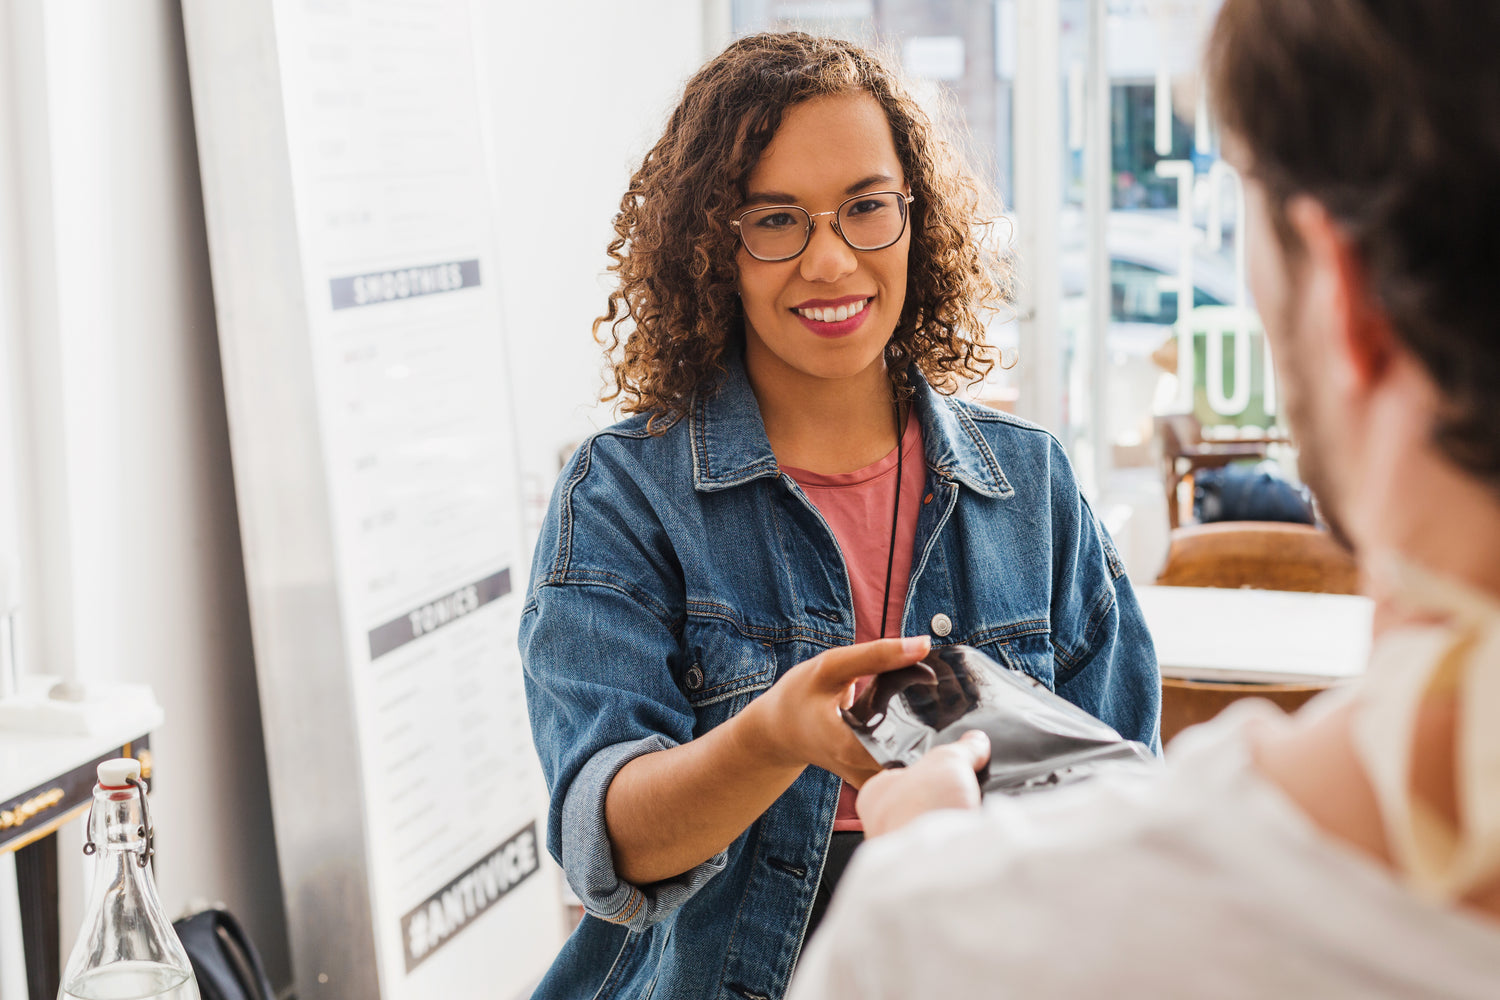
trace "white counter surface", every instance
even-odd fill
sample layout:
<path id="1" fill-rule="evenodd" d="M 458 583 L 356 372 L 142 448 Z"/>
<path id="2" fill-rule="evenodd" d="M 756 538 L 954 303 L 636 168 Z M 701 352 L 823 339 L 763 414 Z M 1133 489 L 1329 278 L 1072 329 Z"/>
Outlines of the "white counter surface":
<path id="1" fill-rule="evenodd" d="M 1135 589 L 1155 643 L 1163 677 L 1217 681 L 1245 681 L 1271 683 L 1324 683 L 1362 676 L 1370 650 L 1373 601 L 1361 596 L 1218 588 L 1141 586 Z"/>
<path id="2" fill-rule="evenodd" d="M 147 687 L 140 685 L 115 685 L 102 691 L 108 709 L 89 711 L 90 731 L 86 734 L 49 732 L 44 726 L 29 725 L 24 717 L 31 713 L 34 720 L 45 723 L 46 705 L 28 713 L 28 697 L 6 702 L 0 715 L 0 803 L 6 802 L 151 732 L 162 724 L 163 714 Z M 50 678 L 27 678 L 22 694 L 30 696 L 50 685 Z"/>

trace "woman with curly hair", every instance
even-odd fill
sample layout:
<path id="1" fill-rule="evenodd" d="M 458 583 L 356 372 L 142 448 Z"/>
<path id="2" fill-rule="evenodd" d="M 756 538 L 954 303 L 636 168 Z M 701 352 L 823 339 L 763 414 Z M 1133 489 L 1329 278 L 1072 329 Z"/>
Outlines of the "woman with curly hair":
<path id="1" fill-rule="evenodd" d="M 613 356 L 614 393 L 632 416 L 584 442 L 559 480 L 539 542 L 520 634 L 532 728 L 551 794 L 547 843 L 587 911 L 536 997 L 781 997 L 800 951 L 860 835 L 853 790 L 878 769 L 839 716 L 863 677 L 916 662 L 934 642 L 965 642 L 1038 679 L 1131 737 L 1156 745 L 1159 684 L 1152 646 L 1118 557 L 1078 490 L 1060 445 L 1043 429 L 952 396 L 989 369 L 983 317 L 1004 302 L 1009 266 L 978 237 L 991 218 L 982 191 L 898 80 L 871 52 L 842 41 L 786 32 L 742 38 L 699 71 L 624 195 L 609 250 L 619 283 L 595 329 Z"/>

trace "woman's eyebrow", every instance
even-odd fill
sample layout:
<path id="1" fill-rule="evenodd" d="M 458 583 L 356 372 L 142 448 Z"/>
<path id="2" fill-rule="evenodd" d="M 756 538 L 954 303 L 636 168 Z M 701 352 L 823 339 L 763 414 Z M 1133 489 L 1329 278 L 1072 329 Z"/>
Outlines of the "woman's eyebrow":
<path id="1" fill-rule="evenodd" d="M 845 193 L 852 195 L 864 189 L 877 184 L 892 184 L 897 178 L 885 173 L 878 173 L 867 177 L 846 188 Z"/>
<path id="2" fill-rule="evenodd" d="M 781 192 L 758 192 L 749 195 L 742 203 L 742 207 L 749 207 L 755 205 L 794 205 L 798 202 L 794 195 Z"/>
<path id="3" fill-rule="evenodd" d="M 783 192 L 756 192 L 747 196 L 741 205 L 746 208 L 758 205 L 797 205 L 799 200 L 793 195 Z M 890 185 L 897 179 L 888 173 L 877 173 L 864 178 L 847 187 L 844 192 L 850 196 L 874 185 Z"/>

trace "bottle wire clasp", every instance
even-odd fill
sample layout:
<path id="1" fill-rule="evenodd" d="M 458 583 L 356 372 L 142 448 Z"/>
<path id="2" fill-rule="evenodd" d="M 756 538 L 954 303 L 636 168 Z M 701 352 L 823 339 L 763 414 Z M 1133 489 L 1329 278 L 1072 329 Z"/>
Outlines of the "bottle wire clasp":
<path id="1" fill-rule="evenodd" d="M 154 856 L 154 827 L 150 820 L 146 781 L 135 777 L 126 777 L 126 782 L 137 790 L 141 802 L 142 824 L 138 829 L 138 835 L 143 839 L 145 847 L 137 856 L 138 867 L 145 868 Z M 93 826 L 94 805 L 91 803 L 86 827 L 87 831 L 83 852 L 86 856 L 91 856 L 97 852 L 98 848 L 92 838 Z"/>

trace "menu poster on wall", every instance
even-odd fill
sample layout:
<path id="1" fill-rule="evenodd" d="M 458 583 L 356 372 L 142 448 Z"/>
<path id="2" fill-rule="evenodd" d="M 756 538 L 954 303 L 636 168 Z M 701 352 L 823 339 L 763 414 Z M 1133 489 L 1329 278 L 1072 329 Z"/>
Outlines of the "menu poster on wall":
<path id="1" fill-rule="evenodd" d="M 483 140 L 483 112 L 469 0 L 266 0 L 270 30 L 276 82 L 264 91 L 284 125 L 285 212 L 294 217 L 297 269 L 292 282 L 306 336 L 301 357 L 318 444 L 318 502 L 326 506 L 327 572 L 338 613 L 339 676 L 326 682 L 347 697 L 359 816 L 328 815 L 328 831 L 363 849 L 369 927 L 349 931 L 372 937 L 381 1000 L 515 995 L 538 977 L 555 951 L 561 920 L 556 882 L 542 872 L 537 819 L 546 809 L 525 712 L 516 634 L 525 572 L 515 442 L 495 266 L 496 214 Z M 299 827 L 302 846 L 281 849 L 300 996 L 317 996 L 326 975 L 302 956 L 338 946 L 338 930 L 297 912 L 298 893 L 317 892 L 315 868 L 325 860 Z M 227 383 L 240 503 L 266 505 L 251 456 L 268 445 L 252 425 L 261 419 L 245 393 Z M 288 671 L 266 662 L 279 648 L 260 636 L 285 631 L 268 613 L 255 625 L 274 802 L 283 776 L 270 742 L 304 739 L 291 725 L 278 726 L 267 670 L 283 685 Z M 240 210 L 211 178 L 208 152 L 203 157 L 216 286 L 255 280 L 220 263 L 254 256 L 233 246 L 233 226 L 213 223 Z M 220 300 L 226 370 L 251 367 L 243 316 Z M 246 529 L 253 618 L 258 565 L 292 565 L 302 554 L 252 552 Z M 193 61 L 201 148 L 212 150 L 215 108 L 199 106 L 198 68 L 207 58 Z M 217 8 L 189 30 L 190 47 L 217 30 L 206 24 Z M 215 49 L 242 44 L 217 35 Z"/>

